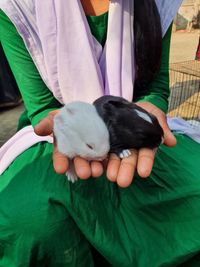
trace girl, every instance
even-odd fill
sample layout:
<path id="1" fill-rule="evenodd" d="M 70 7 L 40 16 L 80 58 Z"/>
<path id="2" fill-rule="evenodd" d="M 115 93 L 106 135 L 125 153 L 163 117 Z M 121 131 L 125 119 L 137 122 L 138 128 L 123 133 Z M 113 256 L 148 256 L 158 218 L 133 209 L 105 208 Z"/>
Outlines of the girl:
<path id="1" fill-rule="evenodd" d="M 123 0 L 63 1 L 1 0 L 0 5 L 0 40 L 22 94 L 26 109 L 20 120 L 19 131 L 1 150 L 0 209 L 0 266 L 122 266 L 126 267 L 137 266 L 141 267 L 176 266 L 183 264 L 190 266 L 198 266 L 198 256 L 200 245 L 198 234 L 200 227 L 199 205 L 200 193 L 200 164 L 199 160 L 200 146 L 192 140 L 184 136 L 176 135 L 178 145 L 173 148 L 166 147 L 175 145 L 175 139 L 168 129 L 164 113 L 167 109 L 167 100 L 169 93 L 169 78 L 168 74 L 169 50 L 171 29 L 170 25 L 181 1 Z M 90 164 L 85 160 L 77 157 L 74 161 L 76 172 L 81 179 L 74 184 L 69 183 L 64 174 L 68 166 L 68 159 L 59 153 L 55 147 L 53 153 L 52 138 L 53 117 L 62 104 L 78 99 L 90 102 L 105 93 L 125 96 L 128 100 L 132 100 L 156 115 L 165 133 L 164 139 L 166 146 L 162 145 L 158 150 L 152 170 L 155 152 L 144 148 L 121 161 L 115 155 L 111 155 L 105 174 L 102 164 L 94 161 Z M 91 176 L 100 178 L 83 181 Z M 35 136 L 32 125 L 35 127 Z M 134 174 L 136 168 L 138 174 Z"/>

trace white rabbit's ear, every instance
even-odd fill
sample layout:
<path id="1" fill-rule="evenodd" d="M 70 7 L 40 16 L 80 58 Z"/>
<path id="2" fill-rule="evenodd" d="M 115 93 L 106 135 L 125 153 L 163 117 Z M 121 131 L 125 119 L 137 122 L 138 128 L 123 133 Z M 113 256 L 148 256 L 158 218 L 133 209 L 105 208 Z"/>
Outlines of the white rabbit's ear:
<path id="1" fill-rule="evenodd" d="M 65 109 L 67 113 L 71 115 L 75 115 L 75 111 L 76 112 L 74 108 L 65 106 Z"/>

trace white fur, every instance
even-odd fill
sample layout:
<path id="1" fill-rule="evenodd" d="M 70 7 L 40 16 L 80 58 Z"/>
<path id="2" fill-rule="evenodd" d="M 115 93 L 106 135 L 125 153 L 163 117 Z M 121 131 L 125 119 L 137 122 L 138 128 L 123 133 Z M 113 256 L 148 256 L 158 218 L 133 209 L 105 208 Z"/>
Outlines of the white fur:
<path id="1" fill-rule="evenodd" d="M 83 102 L 72 102 L 72 103 L 65 105 L 55 117 L 54 120 L 54 134 L 56 138 L 58 149 L 62 153 L 72 159 L 76 156 L 80 156 L 86 159 L 91 160 L 99 160 L 105 158 L 110 149 L 109 140 L 109 133 L 107 128 L 105 124 L 101 118 L 98 114 L 94 106 L 90 104 Z M 69 176 L 74 177 L 74 173 Z M 74 182 L 77 179 L 73 178 Z"/>
<path id="2" fill-rule="evenodd" d="M 151 117 L 147 114 L 138 110 L 135 110 L 135 111 L 139 117 L 140 117 L 146 121 L 152 124 L 153 124 Z"/>

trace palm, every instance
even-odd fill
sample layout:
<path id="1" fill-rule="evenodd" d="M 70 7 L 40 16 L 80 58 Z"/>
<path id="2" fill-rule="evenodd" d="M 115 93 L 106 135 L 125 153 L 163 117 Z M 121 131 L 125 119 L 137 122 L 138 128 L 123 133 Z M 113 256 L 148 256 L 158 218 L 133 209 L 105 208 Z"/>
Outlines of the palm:
<path id="1" fill-rule="evenodd" d="M 149 176 L 151 172 L 153 165 L 155 155 L 156 151 L 151 149 L 144 148 L 137 150 L 131 150 L 132 154 L 128 157 L 121 160 L 115 154 L 111 154 L 107 163 L 107 177 L 110 181 L 115 182 L 122 187 L 127 187 L 132 183 L 135 171 L 137 169 L 139 175 L 144 178 Z M 92 176 L 93 177 L 98 177 L 102 175 L 103 171 L 103 163 L 95 161 L 90 162 L 77 156 L 74 160 L 75 169 L 77 176 L 81 179 L 87 179 Z M 176 144 L 176 140 L 170 131 L 167 125 L 166 120 L 166 116 L 162 111 L 152 104 L 147 102 L 142 102 L 137 104 L 149 112 L 150 112 L 156 116 L 164 132 L 164 143 L 168 146 L 172 147 Z M 58 110 L 55 110 L 45 117 L 35 128 L 35 133 L 42 136 L 47 135 L 51 135 L 53 132 L 53 119 Z M 54 168 L 56 172 L 60 174 L 64 174 L 68 170 L 69 162 L 67 157 L 60 153 L 57 149 L 56 143 L 54 143 L 53 162 Z"/>

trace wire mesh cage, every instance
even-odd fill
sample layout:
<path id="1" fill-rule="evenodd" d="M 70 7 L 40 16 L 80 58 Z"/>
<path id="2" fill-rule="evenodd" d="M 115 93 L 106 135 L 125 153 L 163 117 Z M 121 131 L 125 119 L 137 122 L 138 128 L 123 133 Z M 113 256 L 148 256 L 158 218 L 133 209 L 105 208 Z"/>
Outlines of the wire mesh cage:
<path id="1" fill-rule="evenodd" d="M 169 106 L 168 117 L 180 117 L 189 121 L 193 125 L 200 122 L 200 61 L 194 60 L 182 62 L 170 64 L 170 85 L 171 93 L 169 101 Z"/>

